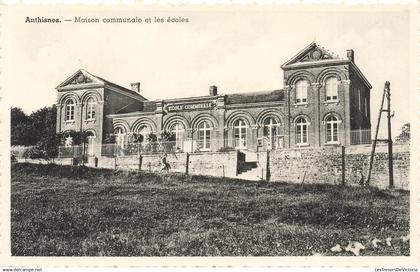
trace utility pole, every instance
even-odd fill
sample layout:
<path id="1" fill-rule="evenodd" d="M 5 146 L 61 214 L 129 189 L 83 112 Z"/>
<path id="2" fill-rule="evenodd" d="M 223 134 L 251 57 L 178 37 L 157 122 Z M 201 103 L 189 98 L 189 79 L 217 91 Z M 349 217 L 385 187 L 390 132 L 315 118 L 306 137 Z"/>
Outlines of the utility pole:
<path id="1" fill-rule="evenodd" d="M 389 188 L 392 189 L 394 188 L 393 171 L 393 143 L 391 133 L 391 117 L 392 119 L 391 110 L 391 106 L 390 99 L 391 95 L 390 90 L 390 83 L 388 80 L 385 84 L 386 93 L 387 101 L 387 109 L 388 129 L 388 157 L 389 177 Z"/>
<path id="2" fill-rule="evenodd" d="M 391 118 L 394 116 L 391 113 L 391 109 L 390 96 L 391 98 L 390 89 L 390 82 L 386 80 L 383 94 L 382 101 L 375 133 L 375 138 L 372 145 L 372 149 L 370 158 L 369 169 L 367 180 L 367 184 L 370 184 L 371 173 L 373 166 L 373 161 L 377 142 L 387 142 L 388 146 L 388 157 L 389 179 L 389 188 L 392 189 L 394 188 L 393 171 L 393 153 L 392 146 L 393 144 L 391 130 Z M 388 120 L 387 127 L 387 139 L 378 139 L 378 135 L 380 124 L 381 116 L 382 112 L 387 112 L 387 122 Z M 387 109 L 383 109 L 385 96 L 387 100 Z"/>

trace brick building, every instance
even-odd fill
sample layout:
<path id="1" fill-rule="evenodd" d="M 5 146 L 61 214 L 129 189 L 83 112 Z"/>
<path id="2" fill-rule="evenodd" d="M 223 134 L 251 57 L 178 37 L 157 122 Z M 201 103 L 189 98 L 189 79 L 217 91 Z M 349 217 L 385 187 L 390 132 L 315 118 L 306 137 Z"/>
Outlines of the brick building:
<path id="1" fill-rule="evenodd" d="M 146 145 L 150 134 L 155 134 L 159 138 L 162 132 L 171 132 L 173 136 L 173 151 L 198 152 L 215 151 L 231 148 L 253 151 L 301 147 L 320 147 L 328 145 L 349 145 L 355 143 L 351 136 L 351 131 L 370 129 L 370 92 L 371 86 L 356 65 L 353 50 L 347 50 L 347 58 L 341 58 L 313 42 L 280 67 L 284 70 L 284 88 L 270 91 L 227 94 L 220 94 L 216 86 L 210 86 L 208 95 L 175 99 L 165 99 L 150 101 L 141 95 L 140 83 L 132 83 L 130 90 L 80 69 L 56 88 L 58 92 L 57 109 L 57 133 L 72 130 L 90 132 L 87 154 L 99 156 L 106 153 L 103 143 L 112 138 L 119 147 L 127 146 L 135 134 L 139 146 Z"/>

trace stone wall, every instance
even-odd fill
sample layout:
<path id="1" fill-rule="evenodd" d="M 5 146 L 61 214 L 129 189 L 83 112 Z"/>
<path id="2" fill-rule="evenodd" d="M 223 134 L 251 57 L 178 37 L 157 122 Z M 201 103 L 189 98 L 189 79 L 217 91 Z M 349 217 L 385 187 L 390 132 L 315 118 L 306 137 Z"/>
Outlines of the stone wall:
<path id="1" fill-rule="evenodd" d="M 198 175 L 224 176 L 229 177 L 236 177 L 237 157 L 237 152 L 216 152 L 196 153 L 190 154 L 184 153 L 166 154 L 166 161 L 170 167 L 169 172 L 173 172 L 186 173 Z M 136 170 L 158 172 L 162 170 L 162 154 L 152 154 L 148 155 L 134 156 L 109 157 L 103 156 L 98 158 L 98 167 L 103 168 L 129 170 Z M 94 163 L 89 161 L 88 165 L 94 168 Z M 187 156 L 189 164 L 187 168 Z"/>
<path id="2" fill-rule="evenodd" d="M 179 153 L 177 154 L 167 154 L 166 157 L 166 161 L 170 167 L 169 171 L 172 172 L 176 172 L 185 173 L 186 171 L 186 161 L 187 157 L 186 153 Z M 162 162 L 162 155 L 158 154 L 155 154 L 151 155 L 142 155 L 142 159 L 141 170 L 148 171 L 161 171 L 163 167 Z"/>
<path id="3" fill-rule="evenodd" d="M 341 149 L 331 147 L 327 148 L 309 148 L 277 150 L 270 152 L 269 157 L 270 181 L 278 181 L 296 183 L 318 183 L 339 184 L 341 180 Z"/>
<path id="4" fill-rule="evenodd" d="M 270 151 L 269 157 L 270 181 L 276 181 L 298 183 L 317 183 L 340 184 L 342 180 L 342 155 L 341 147 L 324 147 L 324 148 L 290 149 Z M 365 181 L 368 175 L 371 145 L 346 146 L 345 153 L 345 176 L 346 184 L 354 185 L 358 185 L 362 174 Z M 394 186 L 399 189 L 409 189 L 409 179 L 410 149 L 408 145 L 395 145 L 393 149 Z M 388 172 L 388 157 L 386 145 L 378 145 L 376 149 L 371 176 L 370 185 L 381 188 L 387 188 L 389 183 Z"/>
<path id="5" fill-rule="evenodd" d="M 73 158 L 61 158 L 43 159 L 34 159 L 19 157 L 17 157 L 16 160 L 18 162 L 24 163 L 24 162 L 28 163 L 39 164 L 49 164 L 51 163 L 61 165 L 72 165 L 73 163 Z"/>
<path id="6" fill-rule="evenodd" d="M 189 167 L 188 172 L 189 174 L 200 175 L 218 176 L 227 177 L 236 177 L 237 167 L 237 152 L 208 152 L 204 153 L 195 153 L 189 155 Z"/>
<path id="7" fill-rule="evenodd" d="M 266 176 L 264 179 L 274 182 L 341 184 L 342 180 L 342 150 L 341 146 L 320 148 L 306 148 L 274 150 L 269 152 L 259 152 L 255 158 L 248 157 L 252 160 L 257 159 Z M 166 160 L 170 167 L 169 172 L 187 173 L 194 175 L 225 176 L 233 178 L 237 177 L 238 152 L 233 151 L 229 152 L 206 152 L 189 154 L 185 153 L 167 154 Z M 345 168 L 345 182 L 349 185 L 358 185 L 362 175 L 365 181 L 368 175 L 371 146 L 367 145 L 347 146 L 344 154 Z M 152 154 L 150 155 L 119 157 L 98 157 L 97 168 L 137 170 L 159 172 L 162 168 L 162 154 Z M 393 149 L 394 177 L 394 184 L 396 189 L 409 189 L 410 145 L 394 145 Z M 377 145 L 372 170 L 370 185 L 381 188 L 387 188 L 389 183 L 387 145 Z M 67 165 L 73 164 L 73 158 L 56 158 L 52 160 L 16 158 L 19 162 L 42 163 L 42 164 L 53 163 Z M 95 168 L 95 163 L 91 158 L 86 165 Z"/>
<path id="8" fill-rule="evenodd" d="M 116 158 L 112 157 L 109 157 L 103 156 L 98 158 L 98 168 L 116 169 Z"/>
<path id="9" fill-rule="evenodd" d="M 368 174 L 371 146 L 369 145 L 361 145 L 359 146 L 351 146 L 346 149 L 346 181 L 350 184 L 358 184 L 360 177 L 360 169 L 362 172 L 366 180 Z M 409 189 L 409 174 L 410 154 L 409 145 L 393 145 L 393 160 L 394 184 L 396 188 Z M 384 188 L 388 187 L 389 182 L 388 171 L 388 152 L 387 145 L 378 145 L 376 148 L 373 164 L 370 183 L 373 186 Z"/>

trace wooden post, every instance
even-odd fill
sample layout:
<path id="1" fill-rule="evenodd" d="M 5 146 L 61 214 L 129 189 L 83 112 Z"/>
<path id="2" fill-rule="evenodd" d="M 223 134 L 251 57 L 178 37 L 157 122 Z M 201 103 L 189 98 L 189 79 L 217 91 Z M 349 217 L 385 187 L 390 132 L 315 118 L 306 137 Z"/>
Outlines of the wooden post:
<path id="1" fill-rule="evenodd" d="M 189 154 L 187 151 L 186 156 L 186 161 L 185 174 L 188 175 L 189 173 Z"/>
<path id="2" fill-rule="evenodd" d="M 342 146 L 341 149 L 341 164 L 342 162 L 341 169 L 342 174 L 341 177 L 341 185 L 345 186 L 345 146 Z"/>
<path id="3" fill-rule="evenodd" d="M 142 161 L 142 155 L 139 154 L 139 169 L 137 170 L 141 171 Z"/>
<path id="4" fill-rule="evenodd" d="M 266 157 L 266 181 L 270 181 L 271 176 L 270 169 L 270 152 L 271 151 L 267 150 Z"/>
<path id="5" fill-rule="evenodd" d="M 222 165 L 222 176 L 224 179 L 225 175 L 225 167 L 226 166 Z"/>

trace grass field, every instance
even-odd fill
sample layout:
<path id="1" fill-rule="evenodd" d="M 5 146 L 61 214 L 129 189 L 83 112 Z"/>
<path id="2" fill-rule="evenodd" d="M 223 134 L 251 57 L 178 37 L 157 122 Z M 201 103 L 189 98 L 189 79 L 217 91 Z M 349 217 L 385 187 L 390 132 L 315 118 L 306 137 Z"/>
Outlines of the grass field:
<path id="1" fill-rule="evenodd" d="M 349 252 L 334 253 L 329 250 L 338 243 L 344 247 L 351 241 L 361 242 L 366 248 L 360 255 L 409 255 L 409 243 L 399 238 L 409 233 L 409 191 L 385 191 L 372 188 L 346 187 L 326 185 L 303 185 L 279 183 L 248 182 L 215 178 L 168 174 L 160 176 L 152 173 L 119 172 L 78 167 L 48 165 L 12 164 L 11 229 L 12 255 L 25 256 L 192 256 L 273 256 L 296 255 L 353 255 Z M 374 237 L 382 240 L 392 237 L 391 246 L 382 244 L 376 249 L 369 243 Z"/>

